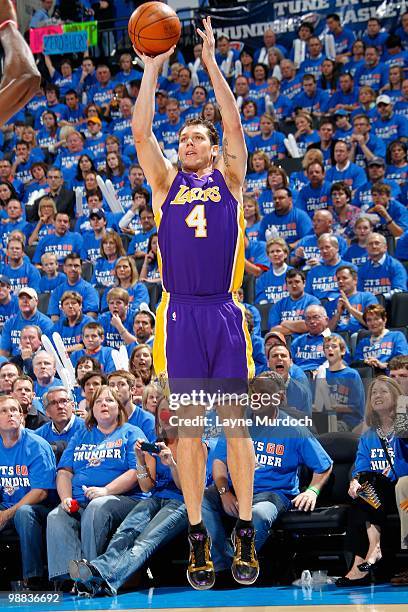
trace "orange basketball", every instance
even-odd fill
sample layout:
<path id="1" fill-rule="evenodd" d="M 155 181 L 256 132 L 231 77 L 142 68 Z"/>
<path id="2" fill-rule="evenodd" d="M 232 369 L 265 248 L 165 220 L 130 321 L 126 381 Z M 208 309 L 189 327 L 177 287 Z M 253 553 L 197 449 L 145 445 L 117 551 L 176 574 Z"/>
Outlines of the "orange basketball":
<path id="1" fill-rule="evenodd" d="M 133 45 L 141 53 L 151 56 L 155 56 L 169 50 L 173 45 L 177 44 L 181 34 L 181 24 L 174 10 L 166 4 L 156 1 L 151 1 L 141 5 L 134 11 L 129 20 L 128 29 L 129 35 Z"/>

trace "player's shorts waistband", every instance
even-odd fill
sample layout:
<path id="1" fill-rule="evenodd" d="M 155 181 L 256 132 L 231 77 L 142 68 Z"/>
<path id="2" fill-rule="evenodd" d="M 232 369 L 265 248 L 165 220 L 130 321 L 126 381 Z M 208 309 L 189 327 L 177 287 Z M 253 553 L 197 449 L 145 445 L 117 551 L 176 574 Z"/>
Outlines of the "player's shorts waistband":
<path id="1" fill-rule="evenodd" d="M 194 295 L 182 294 L 163 292 L 163 296 L 166 296 L 174 302 L 182 304 L 206 305 L 213 304 L 220 304 L 230 302 L 232 301 L 235 294 L 233 293 L 229 293 L 206 295 Z"/>

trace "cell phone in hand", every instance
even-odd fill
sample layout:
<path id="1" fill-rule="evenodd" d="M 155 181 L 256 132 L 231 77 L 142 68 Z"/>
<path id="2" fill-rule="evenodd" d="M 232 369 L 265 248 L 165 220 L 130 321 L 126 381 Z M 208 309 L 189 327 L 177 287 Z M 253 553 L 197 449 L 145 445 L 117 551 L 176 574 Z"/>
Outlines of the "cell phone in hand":
<path id="1" fill-rule="evenodd" d="M 160 446 L 154 443 L 142 442 L 140 446 L 141 446 L 141 450 L 150 453 L 160 454 L 161 450 L 162 450 Z"/>

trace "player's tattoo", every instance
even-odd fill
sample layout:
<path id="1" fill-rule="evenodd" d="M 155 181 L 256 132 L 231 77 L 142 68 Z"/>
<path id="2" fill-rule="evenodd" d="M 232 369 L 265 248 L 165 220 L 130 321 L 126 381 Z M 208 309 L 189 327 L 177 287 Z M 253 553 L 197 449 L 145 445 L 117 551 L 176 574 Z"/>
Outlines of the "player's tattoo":
<path id="1" fill-rule="evenodd" d="M 237 159 L 237 156 L 232 154 L 228 152 L 228 148 L 229 144 L 227 139 L 225 138 L 223 141 L 223 157 L 225 166 L 228 167 L 230 163 L 230 159 Z"/>

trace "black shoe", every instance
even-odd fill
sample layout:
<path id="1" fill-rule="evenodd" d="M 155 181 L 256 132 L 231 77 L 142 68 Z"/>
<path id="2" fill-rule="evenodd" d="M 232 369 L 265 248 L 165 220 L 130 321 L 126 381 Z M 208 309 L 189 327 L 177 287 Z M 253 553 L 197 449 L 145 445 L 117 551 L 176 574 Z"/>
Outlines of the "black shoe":
<path id="1" fill-rule="evenodd" d="M 377 568 L 382 560 L 382 558 L 381 558 L 373 563 L 366 561 L 365 561 L 357 566 L 358 569 L 363 572 L 369 572 Z"/>
<path id="2" fill-rule="evenodd" d="M 253 527 L 245 527 L 247 528 L 234 529 L 232 533 L 232 542 L 235 549 L 231 571 L 236 582 L 245 585 L 252 585 L 257 579 L 259 575 L 259 564 L 255 549 L 255 531 Z"/>
<path id="3" fill-rule="evenodd" d="M 212 588 L 215 582 L 215 574 L 210 552 L 211 544 L 211 539 L 207 532 L 193 532 L 188 535 L 190 550 L 189 564 L 187 570 L 187 577 L 188 581 L 193 588 L 197 590 L 206 590 Z"/>
<path id="4" fill-rule="evenodd" d="M 32 577 L 25 580 L 25 585 L 27 590 L 32 591 L 46 591 L 50 590 L 50 585 L 47 579 L 42 577 Z"/>
<path id="5" fill-rule="evenodd" d="M 335 583 L 336 587 L 349 587 L 364 586 L 368 586 L 372 583 L 372 579 L 369 573 L 368 575 L 358 579 L 351 579 L 344 576 L 337 579 Z"/>
<path id="6" fill-rule="evenodd" d="M 53 588 L 54 591 L 57 592 L 69 593 L 73 592 L 74 586 L 74 582 L 75 581 L 66 579 L 67 580 L 58 580 L 54 581 Z"/>
<path id="7" fill-rule="evenodd" d="M 98 595 L 114 595 L 104 579 L 96 568 L 85 559 L 81 560 L 72 560 L 69 564 L 69 571 L 71 579 L 75 581 L 75 589 L 78 595 L 81 595 L 87 597 L 94 597 Z"/>

